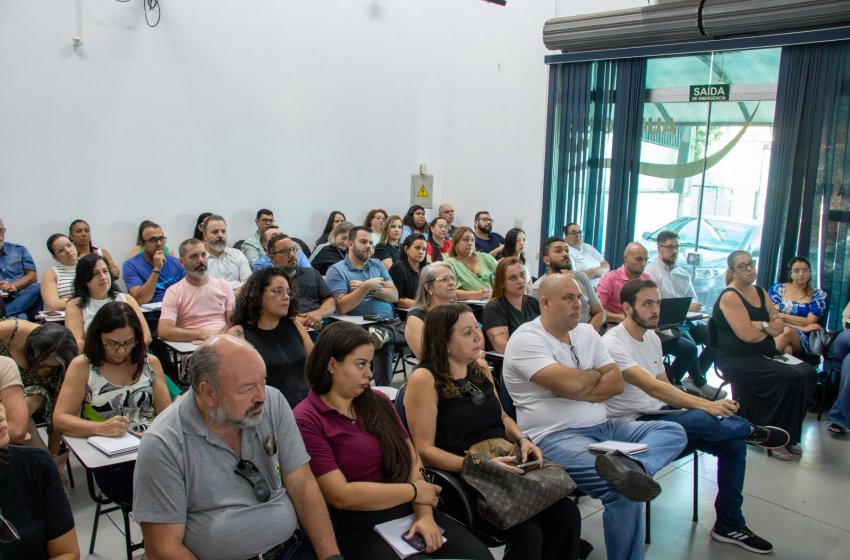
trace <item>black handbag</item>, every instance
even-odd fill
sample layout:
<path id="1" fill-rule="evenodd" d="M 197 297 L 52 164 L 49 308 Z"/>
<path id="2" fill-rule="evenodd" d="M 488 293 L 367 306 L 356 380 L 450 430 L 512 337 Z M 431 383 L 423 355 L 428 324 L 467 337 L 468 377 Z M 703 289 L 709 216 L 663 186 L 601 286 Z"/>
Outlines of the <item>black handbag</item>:
<path id="1" fill-rule="evenodd" d="M 529 471 L 522 475 L 511 472 L 498 465 L 493 461 L 476 453 L 470 453 L 464 459 L 460 477 L 478 493 L 477 510 L 483 519 L 502 530 L 512 527 L 530 518 L 571 493 L 577 486 L 562 466 L 550 461 L 544 461 L 540 467 Z"/>

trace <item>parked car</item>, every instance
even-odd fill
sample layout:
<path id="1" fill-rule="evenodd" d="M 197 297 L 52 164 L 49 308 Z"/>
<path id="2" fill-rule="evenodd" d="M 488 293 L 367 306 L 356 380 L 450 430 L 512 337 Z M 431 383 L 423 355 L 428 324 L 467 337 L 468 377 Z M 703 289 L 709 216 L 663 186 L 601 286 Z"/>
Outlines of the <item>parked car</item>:
<path id="1" fill-rule="evenodd" d="M 654 231 L 644 232 L 639 242 L 647 248 L 650 259 L 657 258 L 657 250 L 656 237 L 661 231 L 670 230 L 678 233 L 680 249 L 678 263 L 690 271 L 696 293 L 706 310 L 710 310 L 725 286 L 726 259 L 731 252 L 737 250 L 747 250 L 757 261 L 760 248 L 762 228 L 760 223 L 727 217 L 704 217 L 698 221 L 696 217 L 685 216 L 672 221 Z M 701 255 L 701 262 L 697 265 L 688 265 L 688 254 L 695 254 Z M 698 222 L 700 226 L 699 245 L 696 244 Z"/>

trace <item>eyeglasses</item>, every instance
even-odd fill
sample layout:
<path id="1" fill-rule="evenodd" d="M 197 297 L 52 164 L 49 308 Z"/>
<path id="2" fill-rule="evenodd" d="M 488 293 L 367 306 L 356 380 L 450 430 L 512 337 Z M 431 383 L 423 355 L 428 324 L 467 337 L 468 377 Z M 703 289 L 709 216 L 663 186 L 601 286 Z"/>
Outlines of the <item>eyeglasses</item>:
<path id="1" fill-rule="evenodd" d="M 678 252 L 679 248 L 679 245 L 667 244 L 669 245 L 659 245 L 659 247 L 672 251 Z"/>
<path id="2" fill-rule="evenodd" d="M 735 266 L 735 268 L 739 271 L 745 271 L 749 269 L 755 269 L 756 267 L 756 262 L 752 260 L 746 263 L 741 263 Z"/>
<path id="3" fill-rule="evenodd" d="M 7 544 L 20 540 L 20 535 L 12 523 L 2 515 L 2 510 L 0 510 L 0 543 Z"/>
<path id="4" fill-rule="evenodd" d="M 440 277 L 434 279 L 433 282 L 443 284 L 456 283 L 457 278 L 453 275 L 449 275 Z"/>
<path id="5" fill-rule="evenodd" d="M 138 342 L 135 338 L 124 342 L 118 342 L 109 340 L 103 342 L 104 348 L 111 351 L 124 350 L 130 350 L 136 347 Z"/>
<path id="6" fill-rule="evenodd" d="M 163 243 L 163 244 L 167 242 L 167 238 L 166 236 L 163 236 L 159 237 L 152 237 L 146 240 L 143 240 L 143 243 L 148 244 L 154 244 Z"/>
<path id="7" fill-rule="evenodd" d="M 584 232 L 581 230 L 572 230 L 574 231 L 569 231 L 568 230 L 567 235 L 571 235 L 575 236 L 580 235 Z"/>
<path id="8" fill-rule="evenodd" d="M 469 396 L 471 397 L 472 404 L 477 406 L 483 404 L 485 400 L 485 395 L 478 387 L 467 379 L 462 379 L 459 384 L 459 389 L 462 395 Z"/>
<path id="9" fill-rule="evenodd" d="M 463 237 L 458 241 L 461 242 L 470 243 L 474 243 L 475 241 L 475 237 Z"/>
<path id="10" fill-rule="evenodd" d="M 809 268 L 805 268 L 807 269 L 791 269 L 791 274 L 800 275 L 806 274 L 810 274 L 811 273 L 811 269 Z"/>
<path id="11" fill-rule="evenodd" d="M 495 220 L 491 218 L 485 218 L 481 217 L 483 218 L 479 218 L 479 221 L 486 223 L 495 223 Z"/>
<path id="12" fill-rule="evenodd" d="M 274 218 L 260 218 L 258 221 L 265 224 L 273 224 L 274 222 Z"/>
<path id="13" fill-rule="evenodd" d="M 253 492 L 259 502 L 264 503 L 270 499 L 271 495 L 271 491 L 267 482 L 262 476 L 256 466 L 251 462 L 245 459 L 241 459 L 237 464 L 235 472 L 245 479 L 251 484 Z"/>
<path id="14" fill-rule="evenodd" d="M 287 249 L 286 248 L 276 251 L 269 252 L 269 255 L 282 254 L 294 254 L 298 253 L 299 249 L 297 245 L 295 245 Z"/>
<path id="15" fill-rule="evenodd" d="M 278 297 L 292 297 L 292 289 L 274 288 L 267 288 L 265 291 L 269 292 Z"/>
<path id="16" fill-rule="evenodd" d="M 4 227 L 0 227 L 0 234 L 5 234 L 7 230 L 8 229 Z"/>

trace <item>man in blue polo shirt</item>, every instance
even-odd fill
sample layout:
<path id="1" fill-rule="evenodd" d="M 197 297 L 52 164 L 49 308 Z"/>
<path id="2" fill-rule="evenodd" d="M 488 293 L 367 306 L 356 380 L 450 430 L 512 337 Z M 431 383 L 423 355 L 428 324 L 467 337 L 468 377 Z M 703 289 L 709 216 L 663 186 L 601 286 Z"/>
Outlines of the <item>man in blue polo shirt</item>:
<path id="1" fill-rule="evenodd" d="M 167 288 L 185 277 L 185 271 L 177 258 L 166 254 L 164 250 L 167 240 L 160 226 L 151 222 L 142 229 L 139 236 L 139 242 L 142 247 L 142 252 L 124 262 L 122 269 L 124 280 L 129 293 L 140 304 L 161 302 Z"/>
<path id="2" fill-rule="evenodd" d="M 393 305 L 398 299 L 398 292 L 386 268 L 380 260 L 372 258 L 373 240 L 371 231 L 362 225 L 351 229 L 349 236 L 347 257 L 329 268 L 325 277 L 326 283 L 335 299 L 338 313 L 348 315 L 375 315 L 382 320 L 380 327 L 371 327 L 369 331 L 377 350 L 375 354 L 373 366 L 374 379 L 377 385 L 389 385 L 391 381 L 389 374 L 392 357 L 392 346 L 385 343 L 403 341 L 403 323 L 395 318 Z"/>
<path id="3" fill-rule="evenodd" d="M 10 317 L 18 317 L 24 319 L 32 319 L 41 307 L 40 286 L 37 282 L 37 276 L 35 264 L 29 252 L 24 246 L 5 242 L 6 229 L 4 221 L 0 217 L 0 291 L 5 292 L 3 296 L 6 306 L 6 315 Z"/>

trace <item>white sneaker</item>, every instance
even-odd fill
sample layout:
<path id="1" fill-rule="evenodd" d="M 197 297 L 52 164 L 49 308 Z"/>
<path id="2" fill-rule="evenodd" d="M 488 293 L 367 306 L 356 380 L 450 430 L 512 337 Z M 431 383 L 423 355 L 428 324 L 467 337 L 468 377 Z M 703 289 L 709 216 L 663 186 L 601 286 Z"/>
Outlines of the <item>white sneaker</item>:
<path id="1" fill-rule="evenodd" d="M 699 388 L 689 377 L 682 380 L 682 386 L 684 390 L 690 394 L 704 398 L 708 400 L 724 400 L 728 395 L 727 391 L 721 389 L 718 394 L 718 388 L 706 384 Z M 716 399 L 715 399 L 715 395 L 717 395 Z"/>
<path id="2" fill-rule="evenodd" d="M 681 386 L 684 391 L 695 396 L 704 397 L 702 392 L 689 377 L 682 379 Z"/>

